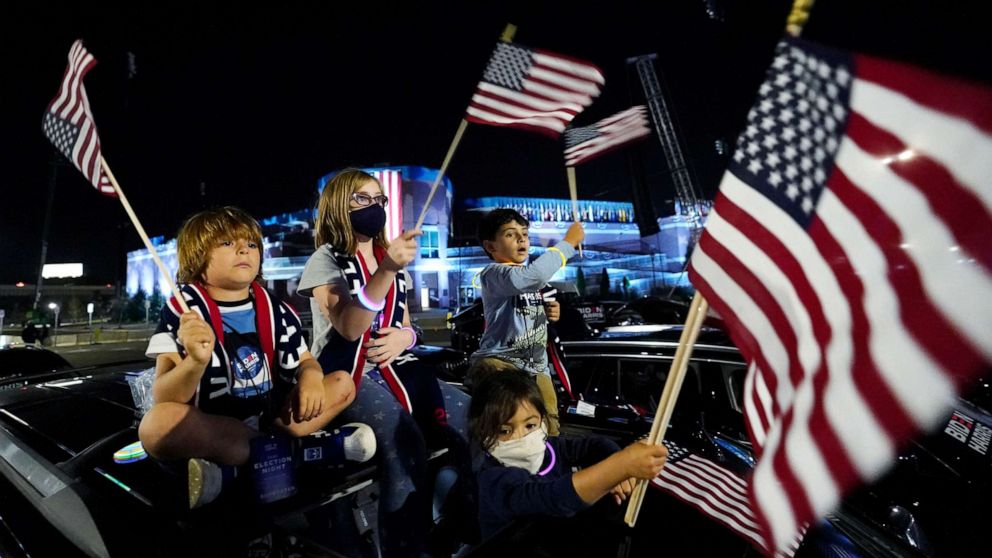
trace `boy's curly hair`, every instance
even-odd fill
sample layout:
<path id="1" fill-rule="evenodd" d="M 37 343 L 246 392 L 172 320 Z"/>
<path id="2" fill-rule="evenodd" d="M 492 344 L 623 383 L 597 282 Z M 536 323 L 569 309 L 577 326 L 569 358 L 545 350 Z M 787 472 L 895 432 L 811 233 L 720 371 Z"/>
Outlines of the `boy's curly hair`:
<path id="1" fill-rule="evenodd" d="M 242 240 L 253 241 L 258 245 L 259 257 L 259 268 L 256 280 L 263 280 L 262 265 L 264 257 L 261 227 L 255 219 L 239 208 L 231 206 L 225 206 L 196 213 L 184 222 L 177 235 L 177 253 L 179 265 L 176 278 L 178 283 L 187 284 L 202 281 L 210 260 L 212 250 L 225 240 Z"/>

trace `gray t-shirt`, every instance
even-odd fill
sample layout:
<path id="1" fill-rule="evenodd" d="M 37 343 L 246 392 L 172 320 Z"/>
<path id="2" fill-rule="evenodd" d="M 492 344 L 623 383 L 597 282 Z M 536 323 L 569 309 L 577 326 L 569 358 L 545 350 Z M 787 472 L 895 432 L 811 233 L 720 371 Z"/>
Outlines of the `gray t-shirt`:
<path id="1" fill-rule="evenodd" d="M 480 281 L 486 326 L 479 348 L 471 357 L 472 362 L 488 357 L 494 357 L 507 361 L 528 372 L 549 374 L 547 354 L 547 317 L 543 305 L 544 301 L 540 291 L 557 271 L 564 266 L 564 261 L 574 256 L 574 249 L 569 243 L 561 242 L 554 247 L 559 251 L 549 250 L 527 266 L 492 263 L 480 272 Z"/>
<path id="2" fill-rule="evenodd" d="M 317 299 L 313 297 L 313 289 L 323 285 L 329 285 L 333 290 L 336 286 L 338 291 L 344 293 L 349 291 L 345 275 L 333 256 L 330 246 L 325 244 L 316 250 L 307 261 L 296 292 L 302 296 L 309 297 L 313 324 L 311 348 L 311 353 L 316 357 L 320 354 L 327 342 L 328 337 L 332 329 L 332 324 L 326 315 L 322 312 Z"/>
<path id="3" fill-rule="evenodd" d="M 329 319 L 321 310 L 317 299 L 313 297 L 313 289 L 323 285 L 328 285 L 333 289 L 337 287 L 338 292 L 345 293 L 350 291 L 345 274 L 334 257 L 331 247 L 325 244 L 316 250 L 307 261 L 297 289 L 299 295 L 309 297 L 313 324 L 311 348 L 311 353 L 315 357 L 319 356 L 325 345 L 333 327 Z M 406 277 L 407 284 L 410 285 L 410 278 Z"/>

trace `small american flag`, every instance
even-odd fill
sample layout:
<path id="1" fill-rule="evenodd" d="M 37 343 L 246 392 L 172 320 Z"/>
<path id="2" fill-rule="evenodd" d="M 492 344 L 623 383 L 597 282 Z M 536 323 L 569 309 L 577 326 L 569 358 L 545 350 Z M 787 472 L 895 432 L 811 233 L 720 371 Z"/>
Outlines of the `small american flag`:
<path id="1" fill-rule="evenodd" d="M 533 131 L 557 138 L 576 115 L 592 103 L 593 99 L 599 95 L 605 80 L 600 70 L 593 64 L 554 53 L 525 47 L 515 43 L 499 42 L 493 54 L 467 110 L 466 119 L 476 123 L 519 128 Z"/>
<path id="2" fill-rule="evenodd" d="M 600 121 L 590 126 L 566 129 L 565 136 L 566 149 L 564 153 L 567 166 L 574 166 L 609 152 L 631 142 L 648 136 L 650 132 L 647 116 L 646 109 L 642 104 L 628 109 Z"/>
<path id="3" fill-rule="evenodd" d="M 102 158 L 99 139 L 82 79 L 96 64 L 96 60 L 84 47 L 80 39 L 73 43 L 68 56 L 69 62 L 58 93 L 49 105 L 43 119 L 43 134 L 54 144 L 57 149 L 77 167 L 99 192 L 108 196 L 117 197 L 113 187 L 102 167 Z"/>
<path id="4" fill-rule="evenodd" d="M 900 447 L 912 437 L 941 423 L 958 390 L 992 364 L 992 186 L 992 90 L 902 64 L 831 50 L 794 39 L 782 40 L 738 145 L 690 265 L 691 281 L 722 318 L 750 367 L 745 384 L 744 409 L 749 432 L 759 457 L 748 491 L 768 552 L 786 547 L 799 525 L 829 512 L 850 488 L 877 478 L 891 465 Z"/>
<path id="5" fill-rule="evenodd" d="M 668 461 L 659 476 L 651 481 L 654 486 L 672 495 L 735 532 L 756 546 L 761 546 L 764 541 L 748 500 L 746 481 L 738 475 L 712 461 L 669 440 L 662 440 L 669 451 Z M 795 537 L 780 555 L 789 557 L 793 556 L 801 541 L 801 537 Z"/>

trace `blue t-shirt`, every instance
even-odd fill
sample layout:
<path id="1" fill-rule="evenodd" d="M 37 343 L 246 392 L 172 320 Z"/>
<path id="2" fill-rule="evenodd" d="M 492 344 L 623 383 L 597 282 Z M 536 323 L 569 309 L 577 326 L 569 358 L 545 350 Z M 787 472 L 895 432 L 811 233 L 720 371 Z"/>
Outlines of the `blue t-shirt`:
<path id="1" fill-rule="evenodd" d="M 231 391 L 235 397 L 246 399 L 263 395 L 272 389 L 271 375 L 259 343 L 255 322 L 255 312 L 251 299 L 238 302 L 217 302 L 225 334 L 224 345 L 230 359 L 232 384 Z"/>

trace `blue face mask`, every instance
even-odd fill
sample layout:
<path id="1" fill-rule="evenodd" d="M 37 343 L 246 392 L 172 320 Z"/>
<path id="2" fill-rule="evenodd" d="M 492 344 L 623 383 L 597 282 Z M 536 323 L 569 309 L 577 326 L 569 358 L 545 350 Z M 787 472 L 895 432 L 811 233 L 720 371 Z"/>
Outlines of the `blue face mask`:
<path id="1" fill-rule="evenodd" d="M 374 237 L 384 228 L 386 221 L 386 213 L 384 208 L 380 204 L 373 203 L 372 205 L 349 213 L 353 229 L 358 233 L 364 236 L 370 237 Z"/>

